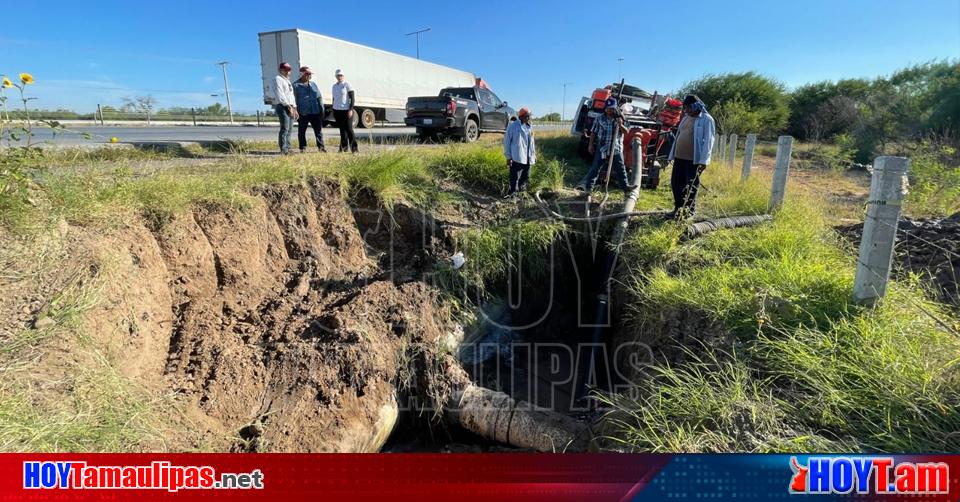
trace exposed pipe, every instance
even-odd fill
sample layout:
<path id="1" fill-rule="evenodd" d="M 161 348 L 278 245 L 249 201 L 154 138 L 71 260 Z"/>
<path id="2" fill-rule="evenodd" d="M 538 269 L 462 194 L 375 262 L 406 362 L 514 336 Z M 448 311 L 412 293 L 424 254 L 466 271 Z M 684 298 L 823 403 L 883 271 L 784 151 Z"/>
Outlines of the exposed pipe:
<path id="1" fill-rule="evenodd" d="M 667 215 L 671 211 L 658 210 L 660 211 L 636 211 L 622 212 L 596 216 L 592 217 L 575 217 L 562 215 L 550 209 L 546 203 L 540 196 L 540 191 L 536 191 L 534 195 L 535 200 L 543 212 L 549 217 L 573 223 L 579 223 L 603 221 L 628 217 L 654 216 L 663 215 Z M 636 202 L 634 199 L 634 206 Z"/>
<path id="2" fill-rule="evenodd" d="M 755 215 L 735 216 L 703 221 L 691 224 L 686 227 L 683 235 L 687 238 L 691 238 L 703 235 L 710 232 L 724 228 L 732 228 L 755 225 L 772 220 L 771 214 L 763 214 L 761 215 Z"/>

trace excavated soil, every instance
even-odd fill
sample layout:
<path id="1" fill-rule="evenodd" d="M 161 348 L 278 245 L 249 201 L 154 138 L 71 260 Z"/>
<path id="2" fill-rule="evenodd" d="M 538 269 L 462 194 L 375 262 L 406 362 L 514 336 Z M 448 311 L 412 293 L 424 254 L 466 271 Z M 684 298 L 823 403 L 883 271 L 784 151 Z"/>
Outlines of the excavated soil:
<path id="1" fill-rule="evenodd" d="M 895 256 L 893 270 L 895 274 L 903 275 L 910 273 L 919 274 L 926 284 L 931 285 L 933 294 L 940 300 L 960 308 L 960 212 L 946 218 L 901 218 L 898 224 L 897 239 L 894 249 Z M 855 246 L 859 247 L 863 224 L 838 227 L 837 231 Z"/>
<path id="2" fill-rule="evenodd" d="M 116 357 L 121 374 L 158 397 L 173 395 L 172 419 L 178 424 L 162 438 L 162 445 L 144 445 L 144 449 L 235 451 L 362 452 L 378 451 L 387 439 L 398 417 L 398 388 L 417 397 L 422 405 L 445 399 L 455 381 L 452 359 L 441 349 L 455 330 L 433 289 L 416 277 L 442 239 L 424 234 L 420 211 L 404 206 L 394 211 L 396 226 L 374 206 L 355 212 L 343 201 L 336 186 L 313 181 L 306 186 L 271 187 L 253 193 L 248 208 L 199 207 L 159 226 L 139 218 L 112 232 L 62 225 L 62 270 L 76 270 L 82 281 L 101 281 L 97 306 L 83 316 L 82 332 L 90 334 L 92 345 Z M 32 282 L 22 280 L 2 304 L 5 330 L 15 332 L 39 323 L 52 294 L 69 281 L 53 271 Z M 35 378 L 53 381 L 68 365 L 81 363 L 76 341 L 61 337 L 51 341 Z M 48 392 L 69 394 L 70 388 L 53 386 Z M 103 262 L 110 262 L 108 278 Z"/>

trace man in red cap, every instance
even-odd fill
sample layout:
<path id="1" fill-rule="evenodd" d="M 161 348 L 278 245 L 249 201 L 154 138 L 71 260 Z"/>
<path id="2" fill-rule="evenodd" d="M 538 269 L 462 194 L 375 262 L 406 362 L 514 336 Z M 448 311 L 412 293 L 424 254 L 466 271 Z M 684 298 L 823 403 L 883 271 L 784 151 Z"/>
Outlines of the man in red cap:
<path id="1" fill-rule="evenodd" d="M 536 160 L 535 141 L 533 131 L 529 122 L 531 115 L 530 110 L 524 107 L 519 110 L 518 119 L 511 122 L 508 126 L 503 139 L 504 151 L 510 173 L 510 186 L 505 198 L 515 197 L 518 192 L 525 189 L 529 178 L 529 172 Z"/>
<path id="2" fill-rule="evenodd" d="M 278 67 L 278 74 L 275 78 L 273 92 L 274 90 L 274 101 L 275 111 L 280 121 L 280 129 L 278 141 L 281 153 L 285 155 L 290 153 L 290 136 L 293 121 L 298 119 L 299 117 L 296 107 L 296 100 L 291 82 L 290 83 L 289 76 L 292 70 L 291 66 L 287 62 L 282 62 Z"/>
<path id="3" fill-rule="evenodd" d="M 312 72 L 308 66 L 302 66 L 299 70 L 300 76 L 297 82 L 293 85 L 297 111 L 299 115 L 298 124 L 298 144 L 300 152 L 304 153 L 307 145 L 306 130 L 308 125 L 312 127 L 318 149 L 322 152 L 326 152 L 322 134 L 322 123 L 324 112 L 322 101 L 322 96 L 317 85 L 311 81 Z"/>

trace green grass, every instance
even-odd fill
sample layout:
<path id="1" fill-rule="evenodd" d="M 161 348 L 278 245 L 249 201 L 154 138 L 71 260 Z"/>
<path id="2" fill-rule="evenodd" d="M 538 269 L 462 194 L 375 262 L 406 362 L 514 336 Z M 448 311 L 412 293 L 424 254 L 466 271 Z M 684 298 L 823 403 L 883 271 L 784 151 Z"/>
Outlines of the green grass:
<path id="1" fill-rule="evenodd" d="M 509 170 L 502 152 L 498 149 L 482 144 L 471 145 L 451 145 L 445 146 L 437 153 L 430 155 L 429 166 L 438 178 L 449 180 L 470 188 L 499 193 L 505 191 L 509 181 Z"/>
<path id="2" fill-rule="evenodd" d="M 687 356 L 673 362 L 660 357 L 652 368 L 636 377 L 635 395 L 605 396 L 612 410 L 606 421 L 612 447 L 641 451 L 957 451 L 960 447 L 960 411 L 959 341 L 915 305 L 959 326 L 955 316 L 947 309 L 930 302 L 917 284 L 893 283 L 886 299 L 877 308 L 865 308 L 851 303 L 855 258 L 828 226 L 822 203 L 796 192 L 772 223 L 750 228 L 718 231 L 701 238 L 681 243 L 679 226 L 649 226 L 632 234 L 625 253 L 634 266 L 628 286 L 627 340 L 659 342 L 655 350 L 679 351 Z M 692 312 L 719 327 L 719 333 L 690 333 L 694 337 L 720 337 L 724 342 L 694 347 L 675 347 L 672 341 L 652 338 L 649 330 L 657 330 L 657 319 Z M 716 213 L 760 210 L 763 199 L 749 187 L 738 189 L 730 180 L 714 179 L 711 185 L 716 200 L 706 206 Z"/>

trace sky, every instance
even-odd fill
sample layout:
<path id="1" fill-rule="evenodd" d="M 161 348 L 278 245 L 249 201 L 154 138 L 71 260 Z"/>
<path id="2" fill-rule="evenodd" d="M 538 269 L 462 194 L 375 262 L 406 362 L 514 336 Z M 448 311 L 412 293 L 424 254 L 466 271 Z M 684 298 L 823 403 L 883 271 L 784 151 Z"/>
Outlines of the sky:
<path id="1" fill-rule="evenodd" d="M 816 81 L 885 75 L 903 67 L 934 60 L 960 58 L 960 0 L 911 0 L 683 1 L 616 0 L 603 2 L 489 0 L 484 2 L 347 0 L 289 2 L 245 1 L 44 1 L 22 0 L 0 7 L 5 22 L 0 30 L 0 74 L 32 73 L 37 83 L 29 89 L 35 108 L 68 108 L 87 113 L 100 104 L 120 106 L 124 96 L 153 95 L 160 107 L 224 105 L 222 76 L 216 62 L 227 60 L 233 110 L 249 112 L 262 108 L 258 32 L 299 28 L 398 53 L 415 55 L 415 39 L 403 34 L 429 27 L 420 39 L 420 58 L 481 75 L 499 96 L 516 108 L 530 106 L 536 117 L 565 107 L 568 118 L 578 98 L 622 76 L 627 82 L 650 91 L 669 92 L 702 75 L 754 70 L 781 81 L 789 88 Z"/>

